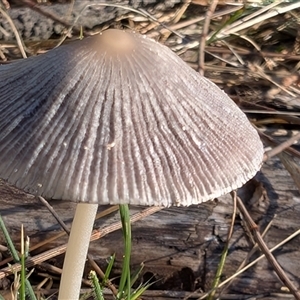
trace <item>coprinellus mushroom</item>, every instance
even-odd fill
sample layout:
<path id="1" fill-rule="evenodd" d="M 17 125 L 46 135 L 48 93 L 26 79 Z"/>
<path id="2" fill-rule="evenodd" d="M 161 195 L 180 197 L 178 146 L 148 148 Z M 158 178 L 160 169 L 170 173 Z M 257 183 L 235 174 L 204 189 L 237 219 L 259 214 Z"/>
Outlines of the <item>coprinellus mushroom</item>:
<path id="1" fill-rule="evenodd" d="M 233 101 L 214 84 L 193 70 L 168 48 L 144 36 L 132 32 L 110 29 L 99 35 L 62 46 L 37 57 L 33 57 L 0 67 L 0 177 L 19 188 L 33 194 L 47 198 L 80 202 L 76 210 L 74 224 L 84 231 L 88 241 L 98 204 L 124 204 L 167 206 L 197 204 L 219 196 L 239 187 L 255 175 L 262 163 L 263 147 L 256 131 Z M 80 283 L 83 265 L 71 273 L 81 273 L 78 281 L 64 282 L 69 290 Z M 78 298 L 79 288 L 71 294 L 60 293 L 61 300 Z M 84 223 L 85 210 L 89 210 L 88 216 L 89 224 Z M 79 250 L 84 261 L 88 249 Z M 69 242 L 75 237 L 72 230 Z M 80 244 L 76 241 L 77 250 Z"/>

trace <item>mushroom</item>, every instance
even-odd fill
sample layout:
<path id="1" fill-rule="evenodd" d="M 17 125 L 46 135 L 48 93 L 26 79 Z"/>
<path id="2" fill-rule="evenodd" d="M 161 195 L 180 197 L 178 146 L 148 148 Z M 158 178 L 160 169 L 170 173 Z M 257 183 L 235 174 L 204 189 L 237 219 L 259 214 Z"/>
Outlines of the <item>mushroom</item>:
<path id="1" fill-rule="evenodd" d="M 238 188 L 255 175 L 263 161 L 263 147 L 257 133 L 244 114 L 229 97 L 214 84 L 193 70 L 168 48 L 146 37 L 133 32 L 110 29 L 101 34 L 57 48 L 42 55 L 0 66 L 0 177 L 19 188 L 33 194 L 47 198 L 80 202 L 77 207 L 66 254 L 59 297 L 61 299 L 73 299 L 78 298 L 84 264 L 89 240 L 98 204 L 124 204 L 165 206 L 197 204 L 217 197 Z"/>

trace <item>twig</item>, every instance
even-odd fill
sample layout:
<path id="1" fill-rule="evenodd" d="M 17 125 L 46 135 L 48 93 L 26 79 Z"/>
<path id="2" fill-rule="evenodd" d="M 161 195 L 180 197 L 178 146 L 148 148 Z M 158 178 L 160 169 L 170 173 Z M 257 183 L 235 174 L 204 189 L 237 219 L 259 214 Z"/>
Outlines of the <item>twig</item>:
<path id="1" fill-rule="evenodd" d="M 300 140 L 300 133 L 298 133 L 276 147 L 269 151 L 266 151 L 264 155 L 264 161 L 265 161 L 278 154 L 282 152 L 286 149 L 292 145 L 297 141 Z"/>
<path id="2" fill-rule="evenodd" d="M 0 7 L 0 13 L 6 18 L 12 29 L 14 34 L 19 48 L 23 58 L 27 58 L 27 56 L 25 50 L 24 51 L 25 47 L 24 44 L 21 38 L 15 25 L 9 15 Z"/>
<path id="3" fill-rule="evenodd" d="M 43 198 L 44 197 L 39 196 L 38 198 L 42 204 L 46 206 L 49 211 L 57 221 L 59 224 L 68 235 L 69 235 L 70 231 L 66 225 L 61 219 L 54 209 L 53 208 L 49 203 L 48 201 Z"/>
<path id="4" fill-rule="evenodd" d="M 104 273 L 98 265 L 93 259 L 92 256 L 88 254 L 87 257 L 89 262 L 93 268 L 100 277 L 100 278 L 104 279 L 105 278 L 105 274 Z M 117 293 L 118 295 L 118 291 L 111 281 L 110 279 L 106 279 L 106 285 L 116 297 Z"/>
<path id="5" fill-rule="evenodd" d="M 6 10 L 10 9 L 10 5 L 8 1 L 9 0 L 2 0 L 2 2 Z"/>
<path id="6" fill-rule="evenodd" d="M 241 110 L 245 113 L 259 114 L 274 115 L 274 117 L 277 117 L 282 118 L 287 116 L 291 117 L 296 116 L 300 116 L 300 112 L 294 111 L 290 111 L 284 112 L 286 111 L 270 110 L 263 110 L 247 109 L 243 109 Z M 293 121 L 298 121 L 299 123 L 297 124 L 300 124 L 299 118 L 293 118 Z M 300 57 L 299 58 L 300 60 Z"/>
<path id="7" fill-rule="evenodd" d="M 253 247 L 247 255 L 245 259 L 242 262 L 238 268 L 237 271 L 239 271 L 243 268 L 244 268 L 246 264 L 251 257 L 258 249 L 258 245 L 256 242 Z M 274 215 L 274 217 L 267 225 L 265 229 L 262 234 L 262 237 L 264 237 L 269 230 L 274 220 L 277 216 L 278 215 Z M 233 279 L 230 283 L 229 281 L 228 283 L 222 290 L 228 289 L 233 282 Z"/>
<path id="8" fill-rule="evenodd" d="M 277 148 L 280 144 L 280 143 L 276 141 L 271 137 L 267 135 L 259 130 L 258 131 L 258 132 L 262 140 L 269 145 L 275 148 L 276 146 Z M 294 156 L 300 158 L 300 152 L 293 148 L 289 147 L 284 150 L 288 153 L 289 153 Z M 265 158 L 267 158 L 266 155 Z"/>
<path id="9" fill-rule="evenodd" d="M 198 63 L 198 70 L 201 75 L 204 75 L 204 71 L 205 49 L 206 42 L 209 29 L 210 22 L 213 14 L 217 6 L 218 2 L 218 0 L 212 0 L 212 1 L 208 10 L 207 11 L 205 20 L 202 31 L 201 40 L 199 44 Z"/>
<path id="10" fill-rule="evenodd" d="M 288 94 L 293 97 L 296 97 L 296 95 L 288 90 L 288 89 L 283 86 L 279 84 L 274 80 L 273 80 L 271 76 L 266 74 L 262 68 L 256 64 L 257 65 L 251 64 L 249 64 L 248 67 L 252 73 L 270 82 L 274 85 Z"/>
<path id="11" fill-rule="evenodd" d="M 295 297 L 298 300 L 300 300 L 300 293 L 294 285 L 286 275 L 284 271 L 278 263 L 274 257 L 265 243 L 258 229 L 257 225 L 253 220 L 245 207 L 242 201 L 238 196 L 237 198 L 237 203 L 238 209 L 239 209 L 251 230 L 255 240 L 261 250 L 264 254 L 270 264 L 273 266 L 274 270 L 283 283 Z"/>

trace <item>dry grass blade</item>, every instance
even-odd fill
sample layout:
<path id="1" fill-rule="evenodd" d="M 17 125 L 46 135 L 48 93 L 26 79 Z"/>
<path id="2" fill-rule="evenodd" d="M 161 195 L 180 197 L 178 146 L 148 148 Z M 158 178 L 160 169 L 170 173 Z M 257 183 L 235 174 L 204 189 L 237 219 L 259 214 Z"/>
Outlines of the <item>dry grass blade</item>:
<path id="1" fill-rule="evenodd" d="M 223 39 L 228 36 L 232 34 L 235 34 L 240 31 L 251 27 L 263 21 L 265 21 L 275 16 L 300 8 L 300 3 L 298 2 L 293 3 L 289 5 L 284 6 L 275 8 L 275 7 L 280 5 L 283 1 L 276 1 L 278 2 L 274 2 L 268 6 L 263 8 L 257 12 L 254 13 L 254 15 L 247 16 L 245 19 L 240 20 L 221 30 L 215 37 L 217 39 Z M 211 37 L 210 35 L 209 38 Z"/>
<path id="2" fill-rule="evenodd" d="M 164 35 L 166 31 L 169 31 L 169 29 L 176 31 L 176 30 L 183 29 L 190 26 L 198 23 L 204 20 L 205 20 L 205 16 L 199 16 L 201 17 L 192 18 L 184 21 L 178 22 L 179 23 L 173 25 L 169 25 L 168 28 L 160 30 L 161 31 L 154 31 L 147 34 L 149 37 L 154 38 L 158 37 L 160 34 Z M 213 19 L 228 15 L 235 12 L 240 9 L 240 5 L 236 7 L 232 7 L 215 12 L 213 14 L 210 19 Z M 194 41 L 193 43 L 193 47 L 199 46 L 199 41 Z M 180 44 L 176 46 L 179 47 L 184 47 L 184 44 L 180 45 Z"/>

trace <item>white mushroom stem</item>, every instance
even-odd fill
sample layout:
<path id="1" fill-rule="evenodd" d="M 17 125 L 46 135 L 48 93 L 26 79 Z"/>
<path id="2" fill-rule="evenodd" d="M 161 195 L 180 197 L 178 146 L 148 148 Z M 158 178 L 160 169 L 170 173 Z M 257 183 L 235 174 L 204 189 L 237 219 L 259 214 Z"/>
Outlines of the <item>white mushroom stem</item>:
<path id="1" fill-rule="evenodd" d="M 59 291 L 58 300 L 78 300 L 79 297 L 83 273 L 86 259 L 92 230 L 95 218 L 97 212 L 98 204 L 78 203 L 76 209 L 75 214 L 68 243 L 63 267 L 63 271 Z"/>

